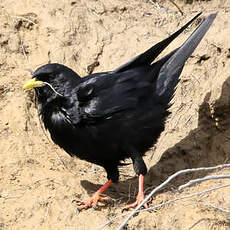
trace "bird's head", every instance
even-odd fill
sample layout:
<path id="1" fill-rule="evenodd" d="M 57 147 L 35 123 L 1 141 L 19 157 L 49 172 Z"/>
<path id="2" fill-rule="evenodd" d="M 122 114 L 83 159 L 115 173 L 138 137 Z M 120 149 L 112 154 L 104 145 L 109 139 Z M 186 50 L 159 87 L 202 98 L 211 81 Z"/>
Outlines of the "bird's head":
<path id="1" fill-rule="evenodd" d="M 47 64 L 40 67 L 32 74 L 32 79 L 31 79 L 24 84 L 23 88 L 24 90 L 35 89 L 36 94 L 38 98 L 39 103 L 43 103 L 51 100 L 57 97 L 62 97 L 69 88 L 72 88 L 77 85 L 80 79 L 81 79 L 74 71 L 67 67 L 63 65 L 55 63 L 51 63 L 53 64 Z"/>

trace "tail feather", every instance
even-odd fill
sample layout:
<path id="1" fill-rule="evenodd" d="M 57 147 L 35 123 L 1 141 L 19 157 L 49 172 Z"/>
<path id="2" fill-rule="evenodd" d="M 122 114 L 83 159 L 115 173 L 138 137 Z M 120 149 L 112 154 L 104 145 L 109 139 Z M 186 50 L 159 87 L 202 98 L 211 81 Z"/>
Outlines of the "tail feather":
<path id="1" fill-rule="evenodd" d="M 179 49 L 177 49 L 175 53 L 172 53 L 171 57 L 165 62 L 161 68 L 157 79 L 156 86 L 156 94 L 166 99 L 166 100 L 170 100 L 173 95 L 176 86 L 179 80 L 179 77 L 183 69 L 184 65 L 186 61 L 190 56 L 198 45 L 210 27 L 214 20 L 217 14 L 212 14 L 207 17 L 184 43 Z M 159 62 L 161 61 L 160 59 Z"/>
<path id="2" fill-rule="evenodd" d="M 181 28 L 177 31 L 167 38 L 158 43 L 143 53 L 139 55 L 132 59 L 128 62 L 114 70 L 115 73 L 121 72 L 144 65 L 146 65 L 151 64 L 154 60 L 169 44 L 180 34 L 198 17 L 202 14 L 200 13 L 199 13 L 192 19 Z"/>

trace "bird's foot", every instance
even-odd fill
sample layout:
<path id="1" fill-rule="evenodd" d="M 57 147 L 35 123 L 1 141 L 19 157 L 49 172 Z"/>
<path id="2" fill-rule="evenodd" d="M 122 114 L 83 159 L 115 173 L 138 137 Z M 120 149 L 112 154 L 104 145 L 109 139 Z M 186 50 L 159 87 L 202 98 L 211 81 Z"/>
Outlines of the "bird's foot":
<path id="1" fill-rule="evenodd" d="M 101 197 L 99 193 L 97 192 L 95 193 L 94 193 L 92 197 L 88 200 L 83 200 L 79 198 L 76 199 L 76 201 L 82 204 L 84 205 L 82 205 L 77 207 L 77 210 L 80 211 L 84 209 L 90 208 L 91 207 L 96 210 L 98 202 L 99 201 L 111 200 L 110 199 L 110 197 Z"/>
<path id="2" fill-rule="evenodd" d="M 127 210 L 131 208 L 134 208 L 141 204 L 142 202 L 145 198 L 145 196 L 143 192 L 139 192 L 136 198 L 136 201 L 134 203 L 124 206 L 126 207 L 122 210 Z M 144 208 L 148 208 L 148 205 L 146 203 L 142 206 L 144 206 Z"/>
<path id="3" fill-rule="evenodd" d="M 101 194 L 113 183 L 112 180 L 108 180 L 103 186 L 96 191 L 90 199 L 85 201 L 81 199 L 77 198 L 76 201 L 82 204 L 84 205 L 82 205 L 77 207 L 77 210 L 80 211 L 83 209 L 88 209 L 86 208 L 92 207 L 94 209 L 98 208 L 97 207 L 98 200 L 99 201 L 111 200 L 110 199 L 109 197 L 101 197 L 100 194 Z"/>

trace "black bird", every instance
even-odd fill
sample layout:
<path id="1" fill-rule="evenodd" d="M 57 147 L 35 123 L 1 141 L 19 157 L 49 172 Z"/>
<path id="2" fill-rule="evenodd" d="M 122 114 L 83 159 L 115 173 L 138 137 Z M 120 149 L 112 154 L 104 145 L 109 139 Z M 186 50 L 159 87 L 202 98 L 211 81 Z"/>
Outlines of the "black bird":
<path id="1" fill-rule="evenodd" d="M 211 25 L 217 14 L 210 14 L 181 46 L 156 62 L 152 61 L 180 34 L 201 14 L 198 14 L 178 31 L 120 67 L 110 72 L 95 73 L 82 78 L 71 69 L 63 65 L 55 63 L 42 66 L 33 73 L 33 78 L 26 83 L 23 88 L 28 89 L 35 88 L 36 95 L 40 106 L 39 113 L 44 123 L 45 128 L 49 130 L 52 140 L 69 154 L 104 167 L 107 173 L 108 182 L 92 195 L 90 200 L 82 202 L 81 208 L 96 207 L 98 201 L 106 198 L 99 197 L 111 184 L 118 181 L 119 177 L 118 165 L 122 165 L 121 161 L 127 158 L 132 159 L 134 169 L 139 178 L 139 190 L 136 202 L 127 207 L 134 207 L 144 200 L 143 186 L 144 176 L 148 171 L 142 158 L 146 151 L 150 149 L 156 142 L 165 125 L 165 120 L 169 114 L 168 109 L 184 65 Z"/>

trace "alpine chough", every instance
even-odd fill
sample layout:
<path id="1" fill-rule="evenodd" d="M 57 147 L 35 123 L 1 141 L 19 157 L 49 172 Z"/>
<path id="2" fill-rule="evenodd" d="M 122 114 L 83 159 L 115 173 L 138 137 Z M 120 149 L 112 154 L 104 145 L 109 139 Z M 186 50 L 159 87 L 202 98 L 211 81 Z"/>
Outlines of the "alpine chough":
<path id="1" fill-rule="evenodd" d="M 149 49 L 113 71 L 91 74 L 82 78 L 71 69 L 63 65 L 55 63 L 43 65 L 34 72 L 31 79 L 24 85 L 23 89 L 29 89 L 34 88 L 40 106 L 39 113 L 44 123 L 45 128 L 49 130 L 52 140 L 69 154 L 103 167 L 107 173 L 108 181 L 87 201 L 83 201 L 79 209 L 97 206 L 97 201 L 105 199 L 99 196 L 113 183 L 118 181 L 119 177 L 118 167 L 124 159 L 131 158 L 135 172 L 139 177 L 139 190 L 136 202 L 126 207 L 134 207 L 142 202 L 144 198 L 143 185 L 144 177 L 147 173 L 147 169 L 142 157 L 156 142 L 159 136 L 164 129 L 166 119 L 169 114 L 168 109 L 185 63 L 199 43 L 215 19 L 216 14 L 211 14 L 201 23 L 187 40 L 179 47 L 157 61 L 153 62 L 164 49 L 196 19 L 200 13 L 179 30 Z"/>

